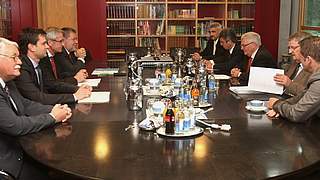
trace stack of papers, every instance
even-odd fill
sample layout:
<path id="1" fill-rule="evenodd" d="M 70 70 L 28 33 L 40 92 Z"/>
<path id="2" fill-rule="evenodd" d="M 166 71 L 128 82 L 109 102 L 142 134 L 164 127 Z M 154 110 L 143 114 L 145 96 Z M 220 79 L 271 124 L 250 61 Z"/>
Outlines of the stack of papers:
<path id="1" fill-rule="evenodd" d="M 227 75 L 219 74 L 214 74 L 215 79 L 218 80 L 229 80 L 231 77 Z"/>
<path id="2" fill-rule="evenodd" d="M 92 87 L 97 87 L 99 84 L 101 80 L 101 78 L 96 78 L 98 79 L 86 79 L 84 82 L 78 83 L 78 86 L 84 85 L 88 85 Z"/>
<path id="3" fill-rule="evenodd" d="M 273 79 L 273 77 L 277 74 L 284 74 L 284 70 L 280 69 L 269 68 L 257 67 L 250 67 L 250 72 L 248 86 L 244 86 L 232 87 L 228 88 L 231 89 L 229 90 L 237 94 L 256 94 L 260 92 L 270 93 L 275 94 L 279 94 L 279 95 L 283 93 L 283 86 L 281 85 L 276 84 L 276 83 Z"/>
<path id="4" fill-rule="evenodd" d="M 233 86 L 235 87 L 231 87 L 228 89 L 236 94 L 259 94 L 263 92 L 261 92 L 252 90 L 249 86 Z"/>
<path id="5" fill-rule="evenodd" d="M 120 68 L 96 68 L 92 73 L 91 75 L 103 76 L 104 75 L 113 75 L 114 73 L 118 73 L 119 69 Z"/>
<path id="6" fill-rule="evenodd" d="M 110 92 L 109 92 L 103 91 L 105 92 L 92 92 L 90 97 L 83 99 L 78 101 L 78 103 L 106 103 L 110 101 Z"/>

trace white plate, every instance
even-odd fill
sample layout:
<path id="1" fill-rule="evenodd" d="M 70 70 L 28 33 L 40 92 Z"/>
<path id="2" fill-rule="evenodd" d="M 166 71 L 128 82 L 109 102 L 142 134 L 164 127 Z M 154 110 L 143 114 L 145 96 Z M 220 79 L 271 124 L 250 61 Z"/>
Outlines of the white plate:
<path id="1" fill-rule="evenodd" d="M 161 127 L 156 131 L 157 133 L 158 134 L 162 136 L 169 137 L 177 138 L 182 137 L 187 137 L 196 136 L 202 134 L 204 130 L 203 129 L 203 128 L 196 126 L 194 126 L 196 127 L 192 130 L 185 132 L 181 132 L 173 134 L 166 134 L 165 131 L 165 127 Z"/>
<path id="2" fill-rule="evenodd" d="M 196 108 L 203 108 L 210 107 L 213 105 L 209 103 L 200 104 L 200 102 L 198 106 L 193 106 Z"/>
<path id="3" fill-rule="evenodd" d="M 250 111 L 257 112 L 266 111 L 268 108 L 266 106 L 256 107 L 248 105 L 245 107 L 245 108 Z"/>

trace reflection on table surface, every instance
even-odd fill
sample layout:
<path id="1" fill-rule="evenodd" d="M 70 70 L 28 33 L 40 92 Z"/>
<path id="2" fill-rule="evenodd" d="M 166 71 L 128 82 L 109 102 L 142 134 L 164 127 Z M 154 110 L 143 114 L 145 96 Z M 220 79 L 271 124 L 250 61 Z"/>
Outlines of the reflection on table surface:
<path id="1" fill-rule="evenodd" d="M 78 106 L 74 109 L 72 120 L 65 124 L 60 124 L 52 128 L 20 138 L 20 142 L 27 154 L 44 164 L 64 172 L 87 178 L 110 179 L 250 179 L 261 179 L 300 172 L 320 160 L 319 124 L 315 121 L 304 124 L 296 124 L 281 120 L 270 121 L 264 113 L 252 113 L 245 110 L 246 99 L 234 97 L 228 90 L 228 83 L 220 83 L 220 87 L 212 102 L 214 109 L 208 113 L 209 121 L 220 124 L 225 123 L 229 124 L 233 127 L 230 132 L 211 130 L 206 129 L 202 136 L 182 139 L 171 139 L 160 137 L 153 132 L 143 131 L 134 126 L 125 132 L 127 127 L 140 121 L 145 117 L 145 111 L 129 111 L 126 106 L 123 89 L 125 77 L 117 77 L 109 76 L 102 79 L 99 89 L 111 91 L 110 103 Z"/>

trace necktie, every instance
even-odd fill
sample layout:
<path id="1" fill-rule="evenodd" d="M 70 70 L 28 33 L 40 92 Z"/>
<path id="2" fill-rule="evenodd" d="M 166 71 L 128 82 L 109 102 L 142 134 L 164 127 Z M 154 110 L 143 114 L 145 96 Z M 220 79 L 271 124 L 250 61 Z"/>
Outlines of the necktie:
<path id="1" fill-rule="evenodd" d="M 4 90 L 8 97 L 10 102 L 11 107 L 17 114 L 18 112 L 18 110 L 16 104 L 15 104 L 13 99 L 10 94 L 8 86 L 6 85 L 4 88 Z"/>
<path id="2" fill-rule="evenodd" d="M 250 57 L 248 60 L 248 64 L 247 67 L 246 72 L 249 72 L 251 65 L 253 61 L 254 60 Z"/>
<path id="3" fill-rule="evenodd" d="M 43 85 L 42 87 L 43 83 L 42 76 L 42 72 L 40 66 L 38 65 L 35 69 L 37 73 L 37 77 L 38 83 L 39 86 L 41 91 L 43 91 Z"/>
<path id="4" fill-rule="evenodd" d="M 50 57 L 50 61 L 52 69 L 53 72 L 56 79 L 58 79 L 56 67 L 56 65 L 53 57 Z"/>
<path id="5" fill-rule="evenodd" d="M 294 61 L 293 61 L 286 73 L 287 76 L 291 78 L 289 79 L 293 79 L 296 75 L 299 69 L 299 65 L 300 67 L 299 63 L 297 63 Z"/>

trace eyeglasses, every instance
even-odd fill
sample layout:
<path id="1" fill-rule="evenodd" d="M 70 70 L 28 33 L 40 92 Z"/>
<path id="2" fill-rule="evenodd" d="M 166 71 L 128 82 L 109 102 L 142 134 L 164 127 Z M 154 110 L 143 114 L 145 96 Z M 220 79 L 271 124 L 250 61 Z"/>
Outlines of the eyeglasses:
<path id="1" fill-rule="evenodd" d="M 19 56 L 14 56 L 16 55 L 11 56 L 4 54 L 0 54 L 2 56 L 7 57 L 11 59 L 15 62 L 18 62 L 16 61 L 20 60 Z"/>
<path id="2" fill-rule="evenodd" d="M 242 48 L 246 47 L 254 42 L 251 42 L 246 44 L 241 44 L 241 46 Z"/>
<path id="3" fill-rule="evenodd" d="M 214 33 L 218 31 L 210 30 L 207 32 L 212 33 Z"/>
<path id="4" fill-rule="evenodd" d="M 299 47 L 301 46 L 298 45 L 296 46 L 288 46 L 288 49 L 291 50 L 295 50 Z"/>
<path id="5" fill-rule="evenodd" d="M 52 41 L 58 42 L 61 43 L 65 40 L 64 39 L 58 40 L 60 41 L 53 39 Z"/>

